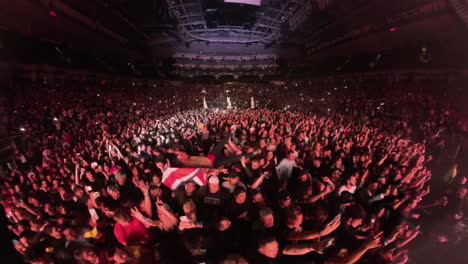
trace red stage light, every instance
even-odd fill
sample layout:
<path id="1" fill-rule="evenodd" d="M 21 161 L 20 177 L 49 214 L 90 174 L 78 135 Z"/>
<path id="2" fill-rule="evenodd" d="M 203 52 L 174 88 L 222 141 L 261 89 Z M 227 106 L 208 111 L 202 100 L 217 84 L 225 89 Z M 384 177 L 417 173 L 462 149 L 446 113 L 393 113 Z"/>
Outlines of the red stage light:
<path id="1" fill-rule="evenodd" d="M 57 16 L 55 15 L 57 15 L 55 11 L 51 10 L 49 10 L 49 15 L 55 17 Z"/>
<path id="2" fill-rule="evenodd" d="M 393 27 L 389 29 L 391 30 L 389 31 L 393 32 L 397 30 L 397 28 L 395 27 Z"/>

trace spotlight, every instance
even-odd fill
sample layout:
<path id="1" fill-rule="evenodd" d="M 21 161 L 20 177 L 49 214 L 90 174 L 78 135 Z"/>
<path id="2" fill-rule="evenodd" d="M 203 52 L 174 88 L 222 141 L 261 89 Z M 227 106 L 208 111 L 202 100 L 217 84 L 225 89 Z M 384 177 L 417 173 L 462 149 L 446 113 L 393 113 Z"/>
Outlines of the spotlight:
<path id="1" fill-rule="evenodd" d="M 49 10 L 49 15 L 53 17 L 56 17 L 57 15 L 57 13 L 53 10 Z"/>
<path id="2" fill-rule="evenodd" d="M 26 129 L 22 127 L 18 129 L 23 132 L 27 130 Z"/>
<path id="3" fill-rule="evenodd" d="M 397 30 L 397 28 L 396 27 L 392 27 L 388 30 L 391 32 L 393 32 Z"/>

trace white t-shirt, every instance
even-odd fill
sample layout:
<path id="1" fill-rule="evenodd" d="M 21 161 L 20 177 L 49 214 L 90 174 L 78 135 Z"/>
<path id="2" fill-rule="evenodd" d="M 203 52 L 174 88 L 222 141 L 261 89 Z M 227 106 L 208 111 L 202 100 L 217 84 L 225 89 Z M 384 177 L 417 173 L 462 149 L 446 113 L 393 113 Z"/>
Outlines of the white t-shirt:
<path id="1" fill-rule="evenodd" d="M 342 192 L 347 191 L 352 194 L 354 194 L 357 188 L 356 186 L 353 186 L 349 188 L 345 185 L 342 185 L 338 190 L 338 196 L 340 196 Z"/>
<path id="2" fill-rule="evenodd" d="M 285 158 L 280 161 L 280 162 L 276 167 L 276 168 L 278 171 L 278 175 L 280 179 L 289 179 L 291 176 L 293 169 L 296 164 L 295 160 L 290 160 L 286 158 Z"/>

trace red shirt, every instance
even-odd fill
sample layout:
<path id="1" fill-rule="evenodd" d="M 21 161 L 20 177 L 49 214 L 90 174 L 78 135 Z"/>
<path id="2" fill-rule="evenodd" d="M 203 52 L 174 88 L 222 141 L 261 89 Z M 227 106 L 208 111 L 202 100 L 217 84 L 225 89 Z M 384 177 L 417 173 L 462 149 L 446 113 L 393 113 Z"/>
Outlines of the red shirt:
<path id="1" fill-rule="evenodd" d="M 116 223 L 114 227 L 114 234 L 118 241 L 123 244 L 128 244 L 140 242 L 148 236 L 148 231 L 144 224 L 137 219 L 133 217 L 129 224 L 125 226 L 119 223 Z"/>

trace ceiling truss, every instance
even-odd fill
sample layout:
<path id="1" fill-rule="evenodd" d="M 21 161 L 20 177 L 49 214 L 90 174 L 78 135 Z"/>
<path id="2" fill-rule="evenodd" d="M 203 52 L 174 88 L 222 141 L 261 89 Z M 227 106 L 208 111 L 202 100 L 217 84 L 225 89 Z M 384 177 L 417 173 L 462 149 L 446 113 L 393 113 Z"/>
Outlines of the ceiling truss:
<path id="1" fill-rule="evenodd" d="M 256 21 L 251 27 L 247 29 L 241 26 L 224 26 L 208 27 L 206 19 L 206 11 L 202 7 L 201 0 L 166 0 L 170 14 L 178 20 L 178 28 L 184 40 L 188 42 L 195 41 L 200 41 L 226 43 L 239 43 L 270 42 L 279 38 L 281 33 L 281 28 L 288 20 L 300 7 L 297 1 L 293 1 L 287 0 L 282 2 L 279 8 L 266 6 L 262 6 L 256 14 Z"/>

